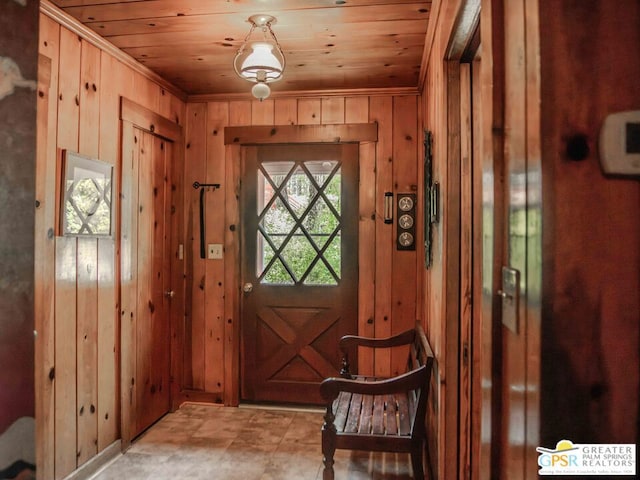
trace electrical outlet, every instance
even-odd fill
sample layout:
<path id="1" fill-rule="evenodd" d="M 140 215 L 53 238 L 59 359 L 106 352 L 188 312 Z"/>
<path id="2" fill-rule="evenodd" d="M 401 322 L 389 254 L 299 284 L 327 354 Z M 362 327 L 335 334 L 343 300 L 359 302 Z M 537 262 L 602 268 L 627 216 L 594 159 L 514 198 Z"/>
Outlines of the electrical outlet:
<path id="1" fill-rule="evenodd" d="M 222 244 L 208 244 L 208 259 L 222 259 L 223 257 L 223 248 Z"/>

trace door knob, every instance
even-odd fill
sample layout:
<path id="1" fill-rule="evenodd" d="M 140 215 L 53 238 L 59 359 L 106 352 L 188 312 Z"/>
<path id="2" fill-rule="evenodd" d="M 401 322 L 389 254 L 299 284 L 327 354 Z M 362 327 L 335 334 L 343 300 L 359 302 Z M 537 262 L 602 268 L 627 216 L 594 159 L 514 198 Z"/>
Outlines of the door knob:
<path id="1" fill-rule="evenodd" d="M 252 292 L 253 288 L 253 284 L 249 282 L 248 282 L 243 285 L 243 290 L 245 293 L 249 293 Z"/>
<path id="2" fill-rule="evenodd" d="M 165 292 L 165 296 L 168 298 L 173 298 L 175 296 L 175 292 L 173 290 L 169 290 Z"/>

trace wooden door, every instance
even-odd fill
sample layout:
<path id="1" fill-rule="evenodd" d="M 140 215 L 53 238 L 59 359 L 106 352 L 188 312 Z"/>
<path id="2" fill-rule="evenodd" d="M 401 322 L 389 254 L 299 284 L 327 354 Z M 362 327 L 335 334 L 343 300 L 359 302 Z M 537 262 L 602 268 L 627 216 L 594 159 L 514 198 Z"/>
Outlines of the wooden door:
<path id="1" fill-rule="evenodd" d="M 137 263 L 138 285 L 137 291 L 136 364 L 135 370 L 136 394 L 135 435 L 141 432 L 169 411 L 170 403 L 170 318 L 169 314 L 170 288 L 170 266 L 167 223 L 169 218 L 168 167 L 173 148 L 172 143 L 146 132 L 136 129 L 138 167 L 137 250 Z"/>
<path id="2" fill-rule="evenodd" d="M 245 148 L 241 203 L 242 219 L 242 278 L 244 283 L 242 305 L 242 396 L 244 400 L 307 403 L 320 403 L 318 384 L 326 377 L 338 375 L 341 360 L 337 345 L 341 335 L 357 333 L 358 247 L 358 144 L 327 145 L 263 146 Z"/>

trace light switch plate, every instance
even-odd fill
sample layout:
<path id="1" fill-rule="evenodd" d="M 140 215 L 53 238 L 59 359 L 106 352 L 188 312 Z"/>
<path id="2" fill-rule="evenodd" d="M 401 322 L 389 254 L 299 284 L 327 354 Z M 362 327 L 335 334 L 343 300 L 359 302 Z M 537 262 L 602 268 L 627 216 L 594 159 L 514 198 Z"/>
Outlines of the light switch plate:
<path id="1" fill-rule="evenodd" d="M 519 304 L 520 272 L 513 268 L 502 266 L 502 288 L 499 293 L 501 297 L 502 305 L 502 323 L 514 333 L 517 335 L 519 326 L 518 317 Z"/>
<path id="2" fill-rule="evenodd" d="M 222 244 L 208 244 L 208 256 L 207 254 L 208 259 L 222 259 L 223 257 L 223 248 Z"/>

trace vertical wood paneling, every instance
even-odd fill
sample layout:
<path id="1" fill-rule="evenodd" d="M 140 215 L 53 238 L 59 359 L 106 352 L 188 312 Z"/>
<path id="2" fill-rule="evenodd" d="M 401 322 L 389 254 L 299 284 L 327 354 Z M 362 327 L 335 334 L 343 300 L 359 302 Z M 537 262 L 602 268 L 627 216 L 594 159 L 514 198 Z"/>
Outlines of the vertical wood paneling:
<path id="1" fill-rule="evenodd" d="M 160 112 L 160 107 L 161 88 L 156 84 L 151 82 L 141 74 L 137 72 L 134 72 L 133 92 L 127 95 L 129 98 L 134 99 L 137 103 L 154 112 Z"/>
<path id="2" fill-rule="evenodd" d="M 293 125 L 297 124 L 298 118 L 297 103 L 297 99 L 293 98 L 274 99 L 274 119 L 275 125 Z"/>
<path id="3" fill-rule="evenodd" d="M 83 464 L 97 453 L 96 449 L 97 439 L 96 399 L 97 387 L 97 243 L 96 239 L 91 238 L 87 239 L 81 237 L 78 241 L 77 252 L 77 363 L 77 456 L 78 466 Z"/>
<path id="4" fill-rule="evenodd" d="M 154 238 L 152 226 L 154 221 L 153 188 L 154 175 L 152 169 L 155 152 L 154 137 L 141 131 L 138 135 L 138 176 L 132 180 L 138 183 L 138 206 L 132 211 L 137 212 L 136 226 L 138 234 L 136 247 L 137 251 L 137 263 L 135 267 L 137 287 L 136 309 L 137 313 L 135 361 L 135 379 L 138 409 L 134 410 L 136 417 L 136 427 L 134 433 L 136 434 L 146 427 L 146 418 L 137 414 L 141 411 L 140 406 L 152 401 L 150 392 L 151 384 L 150 374 L 152 361 L 149 342 L 150 332 L 154 328 L 153 323 L 155 308 L 153 292 L 151 288 L 155 265 L 154 252 L 159 247 L 153 244 Z"/>
<path id="5" fill-rule="evenodd" d="M 97 280 L 98 262 L 97 239 L 78 239 L 78 263 L 77 358 L 77 386 L 78 466 L 83 464 L 97 453 L 97 417 L 96 413 L 97 397 L 97 357 L 98 343 L 97 332 L 98 312 L 97 308 L 98 302 Z M 95 158 L 99 156 L 100 121 L 100 50 L 85 41 L 81 41 L 79 133 L 79 153 Z"/>
<path id="6" fill-rule="evenodd" d="M 56 245 L 56 282 L 55 373 L 56 377 L 55 424 L 55 476 L 59 479 L 71 473 L 77 466 L 77 377 L 76 354 L 77 350 L 76 337 L 76 287 L 77 243 L 74 237 L 57 238 Z M 60 149 L 78 150 L 79 128 L 79 92 L 81 49 L 81 41 L 77 36 L 66 29 L 62 28 L 60 34 L 60 42 L 58 103 L 57 144 Z"/>
<path id="7" fill-rule="evenodd" d="M 640 44 L 640 3 L 632 0 L 619 1 L 613 10 L 606 1 L 591 1 L 588 8 L 579 3 L 561 3 L 539 0 L 539 7 L 540 41 L 528 29 L 535 26 L 529 2 L 525 2 L 526 54 L 527 61 L 526 120 L 529 133 L 537 123 L 541 128 L 540 138 L 527 134 L 527 192 L 542 192 L 542 205 L 528 201 L 527 242 L 527 316 L 525 325 L 521 319 L 521 336 L 527 335 L 527 388 L 531 388 L 537 374 L 535 365 L 540 362 L 540 420 L 528 402 L 536 399 L 527 392 L 527 416 L 533 425 L 539 425 L 542 445 L 550 444 L 564 432 L 565 438 L 588 438 L 595 443 L 637 443 L 640 436 L 640 250 L 640 184 L 637 177 L 603 176 L 597 145 L 602 122 L 606 116 L 615 112 L 638 109 L 640 105 L 640 58 L 618 46 Z M 575 135 L 584 136 L 588 148 L 582 161 L 571 161 L 567 149 L 568 141 Z M 541 118 L 537 117 L 535 64 L 537 44 L 540 48 Z M 536 151 L 542 138 L 542 186 L 538 182 L 539 159 Z M 591 48 L 585 48 L 584 39 L 590 32 L 596 33 L 598 40 Z M 542 265 L 535 263 L 536 244 L 542 245 Z M 545 280 L 540 293 L 537 289 L 539 275 Z M 573 34 L 576 23 L 581 25 L 580 35 Z M 540 350 L 536 345 L 540 335 L 544 341 Z M 534 478 L 535 471 L 526 470 L 527 478 Z M 537 308 L 541 308 L 541 322 L 536 318 Z M 535 303 L 540 294 L 543 301 Z"/>
<path id="8" fill-rule="evenodd" d="M 393 102 L 392 97 L 371 97 L 370 102 L 370 110 L 369 121 L 378 123 L 378 141 L 376 145 L 376 241 L 375 264 L 375 337 L 380 338 L 391 336 L 391 313 L 392 291 L 390 287 L 392 270 L 393 226 L 384 222 L 384 192 L 393 192 L 392 174 L 393 160 Z M 375 375 L 380 376 L 389 376 L 391 366 L 391 358 L 389 350 L 381 350 L 375 353 L 374 363 Z"/>
<path id="9" fill-rule="evenodd" d="M 98 453 L 117 439 L 118 433 L 118 391 L 117 348 L 119 344 L 117 334 L 120 316 L 118 311 L 116 282 L 118 272 L 114 239 L 98 239 L 98 402 L 97 406 L 98 424 Z M 120 148 L 119 107 L 119 88 L 127 82 L 121 64 L 103 51 L 101 59 L 99 90 L 100 94 L 100 123 L 99 158 L 114 165 L 114 193 L 119 191 L 120 166 L 119 157 Z M 119 195 L 115 194 L 112 200 L 112 207 L 118 213 L 120 206 Z M 119 216 L 114 216 L 116 220 L 113 233 L 115 239 L 120 233 L 118 222 Z"/>
<path id="10" fill-rule="evenodd" d="M 138 135 L 131 124 L 123 121 L 122 156 L 121 204 L 122 217 L 120 227 L 120 254 L 121 324 L 120 347 L 121 355 L 120 364 L 121 372 L 120 376 L 121 380 L 120 388 L 121 398 L 121 438 L 125 447 L 129 445 L 136 429 L 134 423 L 137 397 L 135 379 L 136 362 L 133 354 L 136 350 L 137 314 L 137 287 L 136 283 L 138 234 L 136 220 L 134 213 L 138 204 L 138 144 L 139 140 Z"/>
<path id="11" fill-rule="evenodd" d="M 180 126 L 184 126 L 185 118 L 185 112 L 186 106 L 180 99 L 173 95 L 171 95 L 170 100 L 170 109 L 168 118 L 170 119 Z"/>
<path id="12" fill-rule="evenodd" d="M 116 401 L 118 397 L 117 379 L 117 359 L 116 355 L 117 341 L 116 334 L 117 310 L 115 280 L 115 244 L 113 239 L 99 239 L 97 265 L 98 269 L 97 328 L 97 383 L 97 446 L 98 452 L 103 450 L 117 439 L 117 414 Z"/>
<path id="13" fill-rule="evenodd" d="M 248 101 L 230 101 L 229 104 L 229 126 L 236 126 L 251 125 L 252 111 L 252 102 Z"/>
<path id="14" fill-rule="evenodd" d="M 101 53 L 99 49 L 85 41 L 81 41 L 81 50 L 80 89 L 80 114 L 79 137 L 79 152 L 90 157 L 95 158 L 99 155 L 100 127 L 100 98 L 101 80 L 100 76 L 101 64 Z"/>
<path id="15" fill-rule="evenodd" d="M 67 237 L 57 237 L 56 242 L 56 265 L 55 314 L 56 318 L 55 327 L 55 374 L 56 378 L 55 391 L 55 478 L 60 480 L 76 469 L 76 339 L 76 243 L 75 238 Z"/>
<path id="16" fill-rule="evenodd" d="M 150 383 L 145 385 L 145 397 L 141 408 L 137 412 L 137 417 L 145 417 L 144 412 L 149 412 L 150 424 L 157 420 L 170 409 L 169 389 L 170 353 L 170 328 L 169 305 L 170 299 L 165 293 L 169 291 L 170 273 L 168 227 L 170 204 L 167 199 L 169 183 L 167 166 L 172 159 L 173 146 L 171 142 L 157 136 L 150 136 L 153 146 L 153 156 L 148 167 L 151 174 L 151 186 L 149 206 L 152 210 L 152 221 L 149 227 L 151 235 L 150 241 L 152 262 L 150 270 L 151 328 L 143 334 L 151 351 L 149 358 L 150 362 L 147 377 Z"/>
<path id="17" fill-rule="evenodd" d="M 251 125 L 274 125 L 274 100 L 269 100 L 259 101 L 255 100 L 251 102 L 252 117 L 251 115 Z"/>
<path id="18" fill-rule="evenodd" d="M 460 116 L 461 170 L 460 175 L 461 195 L 460 272 L 460 342 L 459 363 L 460 367 L 459 394 L 459 434 L 461 440 L 459 444 L 459 467 L 460 477 L 464 479 L 470 478 L 471 464 L 470 440 L 471 436 L 471 380 L 472 338 L 471 324 L 472 306 L 472 260 L 473 236 L 472 223 L 474 218 L 472 208 L 473 204 L 472 191 L 472 168 L 471 81 L 471 73 L 470 64 L 464 62 L 460 67 Z"/>
<path id="19" fill-rule="evenodd" d="M 81 41 L 77 36 L 65 28 L 61 28 L 60 37 L 60 56 L 59 61 L 61 67 L 59 71 L 57 139 L 57 144 L 59 148 L 77 151 L 78 147 L 80 88 L 80 81 Z"/>
<path id="20" fill-rule="evenodd" d="M 240 218 L 239 203 L 241 166 L 239 161 L 233 161 L 240 158 L 240 146 L 225 146 L 226 173 L 225 186 L 225 250 L 225 284 L 227 285 L 225 293 L 225 382 L 224 401 L 225 405 L 237 405 L 239 401 L 239 387 L 240 320 L 237 316 L 240 303 L 239 267 L 240 255 L 239 250 Z M 229 119 L 229 126 L 249 125 L 251 121 L 250 103 L 244 101 L 230 102 Z"/>
<path id="21" fill-rule="evenodd" d="M 525 309 L 527 320 L 526 345 L 526 361 L 527 365 L 525 389 L 526 395 L 527 415 L 525 450 L 526 477 L 533 480 L 538 473 L 533 465 L 537 463 L 536 446 L 541 444 L 541 393 L 543 389 L 541 383 L 541 357 L 542 345 L 541 314 L 543 273 L 542 268 L 543 242 L 540 215 L 543 205 L 533 199 L 542 197 L 542 141 L 544 137 L 541 132 L 541 72 L 540 55 L 541 49 L 540 26 L 541 12 L 539 1 L 527 1 L 524 7 L 525 35 L 526 74 L 527 82 L 526 101 L 527 199 L 528 206 L 527 219 L 526 264 L 527 305 Z M 627 394 L 620 397 L 625 399 L 618 405 L 611 404 L 611 411 L 619 413 L 616 424 L 625 426 L 635 407 L 637 420 L 640 413 L 640 369 L 636 369 L 636 388 L 631 387 L 630 391 L 636 391 L 635 406 Z M 636 353 L 629 363 L 639 365 L 640 356 L 640 331 L 636 322 L 635 335 L 635 349 Z M 640 40 L 640 35 L 634 25 L 638 25 L 640 18 L 640 9 L 636 3 L 636 18 L 626 22 L 635 37 L 636 41 Z M 618 346 L 618 336 L 620 329 L 613 327 L 606 330 L 615 332 L 613 345 Z M 640 311 L 640 289 L 636 288 L 636 312 Z M 640 243 L 640 228 L 636 228 L 636 243 Z M 636 442 L 640 435 L 640 427 L 636 427 Z M 596 80 L 598 85 L 606 85 L 608 81 Z M 636 58 L 636 72 L 640 71 L 640 63 Z M 604 58 L 608 57 L 608 49 L 603 47 Z M 640 275 L 636 275 L 637 287 L 640 287 Z M 622 405 L 630 409 L 628 413 L 621 410 Z M 636 273 L 640 268 L 640 260 L 636 265 Z M 613 364 L 620 360 L 614 355 Z M 619 315 L 615 314 L 611 318 L 620 319 Z M 636 100 L 640 100 L 640 95 L 636 95 Z M 623 441 L 618 436 L 615 441 Z M 627 311 L 634 311 L 633 306 Z M 621 42 L 615 38 L 614 43 Z M 607 437 L 614 438 L 613 434 Z"/>
<path id="22" fill-rule="evenodd" d="M 314 98 L 302 98 L 298 100 L 298 125 L 313 124 L 320 124 L 321 118 L 321 100 Z"/>
<path id="23" fill-rule="evenodd" d="M 168 119 L 175 120 L 172 114 L 172 95 L 163 88 L 161 87 L 159 88 L 158 103 L 158 108 L 157 113 Z"/>
<path id="24" fill-rule="evenodd" d="M 376 181 L 376 147 L 375 142 L 361 143 L 359 150 L 359 257 L 358 264 L 359 268 L 358 283 L 358 335 L 370 337 L 375 337 L 374 321 L 375 317 L 375 262 L 376 240 L 375 234 L 376 226 L 376 190 L 367 186 L 374 186 Z M 369 119 L 369 97 L 355 97 L 344 100 L 346 121 L 350 123 L 367 123 Z M 373 349 L 363 347 L 358 350 L 358 373 L 365 375 L 374 375 Z"/>
<path id="25" fill-rule="evenodd" d="M 360 96 L 358 97 L 348 97 L 344 99 L 344 123 L 369 123 L 369 97 L 365 96 Z"/>
<path id="26" fill-rule="evenodd" d="M 321 100 L 321 124 L 340 124 L 345 123 L 345 101 L 344 97 L 323 97 Z"/>
<path id="27" fill-rule="evenodd" d="M 49 61 L 49 74 L 46 81 L 41 80 L 44 71 L 39 70 L 39 84 L 39 89 L 43 94 L 38 103 L 38 135 L 36 175 L 36 199 L 40 204 L 36 211 L 35 226 L 35 286 L 36 292 L 34 309 L 36 318 L 35 328 L 38 333 L 39 348 L 36 349 L 36 439 L 36 468 L 43 478 L 54 478 L 55 404 L 55 243 L 54 235 L 55 229 L 56 161 L 56 144 L 59 40 L 60 28 L 58 24 L 44 15 L 40 15 L 40 27 L 39 50 Z"/>
<path id="28" fill-rule="evenodd" d="M 205 354 L 205 288 L 206 283 L 205 266 L 206 260 L 200 258 L 200 243 L 199 190 L 195 190 L 190 186 L 196 181 L 203 183 L 206 177 L 206 142 L 207 138 L 206 127 L 207 104 L 202 103 L 188 105 L 186 125 L 185 182 L 185 203 L 187 208 L 186 223 L 186 236 L 185 255 L 187 276 L 186 313 L 185 321 L 187 326 L 185 344 L 191 347 L 191 352 L 185 352 L 185 387 L 201 390 L 205 388 L 204 382 Z"/>
<path id="29" fill-rule="evenodd" d="M 394 97 L 393 108 L 393 180 L 395 194 L 417 192 L 417 98 L 413 96 Z M 392 262 L 392 333 L 398 333 L 413 327 L 416 319 L 416 273 L 417 265 L 415 251 L 400 251 L 394 248 Z M 396 349 L 392 352 L 391 365 L 391 372 L 394 376 L 404 371 L 407 352 L 402 349 Z M 394 229 L 398 220 L 394 219 Z"/>
<path id="30" fill-rule="evenodd" d="M 527 121 L 526 100 L 527 82 L 526 73 L 524 1 L 505 2 L 505 37 L 510 39 L 505 42 L 505 98 L 504 120 L 505 126 L 504 151 L 507 211 L 506 215 L 507 239 L 506 257 L 502 259 L 505 265 L 517 269 L 522 275 L 526 274 L 526 235 L 522 230 L 522 222 L 526 221 L 526 216 L 520 216 L 526 212 L 517 205 L 516 196 L 522 195 L 522 186 L 511 183 L 516 178 L 525 178 L 526 168 L 526 129 Z M 502 400 L 503 420 L 502 445 L 503 449 L 501 470 L 503 476 L 520 476 L 525 470 L 525 448 L 526 416 L 522 414 L 526 409 L 525 398 L 521 391 L 513 386 L 526 384 L 526 347 L 525 336 L 507 329 L 502 329 L 503 341 L 503 395 Z M 519 302 L 520 331 L 526 330 L 526 302 Z"/>
<path id="31" fill-rule="evenodd" d="M 47 103 L 45 128 L 39 128 L 37 190 L 39 205 L 36 238 L 48 239 L 35 251 L 43 260 L 36 263 L 38 281 L 43 286 L 36 301 L 36 315 L 43 323 L 41 330 L 44 348 L 39 351 L 43 359 L 38 362 L 47 380 L 38 386 L 38 474 L 44 478 L 62 478 L 116 440 L 120 429 L 124 445 L 128 443 L 134 430 L 130 424 L 135 408 L 135 360 L 123 354 L 119 370 L 117 361 L 121 342 L 126 351 L 135 351 L 135 300 L 137 293 L 132 263 L 136 265 L 137 232 L 129 212 L 137 205 L 137 172 L 132 163 L 133 133 L 124 136 L 129 144 L 129 155 L 125 154 L 125 168 L 120 172 L 119 95 L 125 95 L 180 122 L 184 116 L 184 103 L 172 95 L 163 95 L 159 87 L 43 14 L 40 26 L 40 51 L 52 60 L 50 94 L 38 98 Z M 117 215 L 114 234 L 121 236 L 121 251 L 117 251 L 114 239 L 98 239 L 52 238 L 55 220 L 60 160 L 58 154 L 63 148 L 109 162 L 115 166 L 114 178 L 116 182 L 112 208 L 119 213 L 123 201 L 123 216 Z M 119 289 L 122 295 L 122 309 L 116 304 Z M 122 200 L 119 191 L 121 177 L 124 190 Z M 124 321 L 120 332 L 119 317 Z M 122 283 L 117 287 L 121 272 Z M 120 413 L 121 400 L 125 407 Z"/>
<path id="32" fill-rule="evenodd" d="M 442 441 L 440 447 L 444 450 L 442 466 L 445 476 L 452 475 L 457 471 L 458 423 L 452 412 L 457 412 L 458 406 L 457 388 L 459 376 L 458 356 L 459 334 L 460 242 L 460 72 L 460 63 L 450 60 L 446 65 L 447 104 L 447 127 L 446 158 L 446 172 L 443 176 L 441 196 L 443 200 L 442 217 L 443 230 L 442 255 L 444 272 L 443 293 L 444 301 L 442 306 L 444 329 L 442 336 L 444 347 L 443 357 L 445 386 L 441 394 L 441 407 L 445 413 L 440 432 Z"/>
<path id="33" fill-rule="evenodd" d="M 224 139 L 224 128 L 229 122 L 228 102 L 213 102 L 208 104 L 207 121 L 206 179 L 207 183 L 217 183 L 221 185 L 221 189 L 206 193 L 207 208 L 206 213 L 207 237 L 207 243 L 220 244 L 224 245 L 224 231 L 225 211 L 224 207 L 225 193 L 225 175 L 226 167 L 224 159 L 225 152 Z M 205 392 L 224 392 L 224 302 L 225 296 L 224 265 L 225 259 L 223 254 L 223 260 L 207 260 L 205 273 L 206 277 L 205 306 L 206 315 L 205 326 Z"/>
<path id="34" fill-rule="evenodd" d="M 484 126 L 481 84 L 482 73 L 482 60 L 479 55 L 472 63 L 471 69 L 472 99 L 472 211 L 473 218 L 472 235 L 472 318 L 471 333 L 472 337 L 471 350 L 472 365 L 471 370 L 471 401 L 471 479 L 480 478 L 481 474 L 482 450 L 482 433 L 483 423 L 487 420 L 483 418 L 485 406 L 483 396 L 486 389 L 482 381 L 484 356 L 486 355 L 485 345 L 486 341 L 483 333 L 484 323 L 490 323 L 490 317 L 485 315 L 482 307 L 483 299 L 483 267 L 484 263 L 483 230 L 483 220 L 482 216 L 484 192 L 483 179 L 483 151 L 484 145 L 483 130 Z"/>
<path id="35" fill-rule="evenodd" d="M 240 304 L 240 286 L 239 282 L 240 268 L 240 248 L 239 243 L 240 214 L 239 207 L 241 164 L 236 161 L 229 161 L 226 166 L 225 226 L 229 227 L 225 231 L 225 253 L 226 257 L 225 282 L 227 286 L 225 294 L 225 342 L 224 349 L 225 379 L 224 404 L 236 406 L 239 402 L 239 376 L 240 368 L 239 364 L 240 344 L 240 319 L 238 315 Z M 240 158 L 240 146 L 226 146 L 225 158 L 231 160 Z M 248 118 L 237 115 L 233 117 L 233 121 L 240 122 L 248 121 Z"/>
<path id="36" fill-rule="evenodd" d="M 184 384 L 183 380 L 185 357 L 183 349 L 185 332 L 185 278 L 186 274 L 184 254 L 185 240 L 184 220 L 185 216 L 185 191 L 189 186 L 185 184 L 184 175 L 184 160 L 185 146 L 183 138 L 173 146 L 174 160 L 169 165 L 171 184 L 169 200 L 171 204 L 169 229 L 171 256 L 171 280 L 170 289 L 176 293 L 171 302 L 170 321 L 171 363 L 170 369 L 171 377 L 171 409 L 176 410 L 180 404 L 180 392 Z M 172 100 L 171 114 L 173 119 L 179 121 L 183 120 L 184 114 L 183 109 Z"/>

